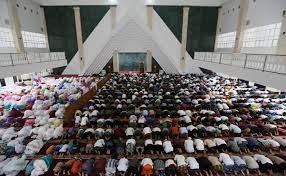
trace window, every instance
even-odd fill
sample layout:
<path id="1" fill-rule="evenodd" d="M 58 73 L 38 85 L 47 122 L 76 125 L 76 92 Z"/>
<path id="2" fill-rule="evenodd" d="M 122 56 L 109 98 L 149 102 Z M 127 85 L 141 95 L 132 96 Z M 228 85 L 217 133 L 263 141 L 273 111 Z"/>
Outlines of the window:
<path id="1" fill-rule="evenodd" d="M 11 48 L 15 47 L 14 44 L 13 36 L 12 34 L 12 30 L 9 28 L 0 27 L 0 48 Z"/>
<path id="2" fill-rule="evenodd" d="M 218 35 L 216 41 L 217 44 L 217 48 L 234 48 L 235 42 L 236 32 L 229 32 L 231 33 L 226 33 Z"/>
<path id="3" fill-rule="evenodd" d="M 24 46 L 24 47 L 29 48 L 46 48 L 47 46 L 46 38 L 44 34 L 30 32 L 24 31 L 22 31 L 22 35 Z"/>
<path id="4" fill-rule="evenodd" d="M 273 24 L 247 29 L 244 32 L 243 47 L 276 47 L 278 42 L 279 37 L 281 28 L 281 23 L 275 23 L 277 24 Z"/>

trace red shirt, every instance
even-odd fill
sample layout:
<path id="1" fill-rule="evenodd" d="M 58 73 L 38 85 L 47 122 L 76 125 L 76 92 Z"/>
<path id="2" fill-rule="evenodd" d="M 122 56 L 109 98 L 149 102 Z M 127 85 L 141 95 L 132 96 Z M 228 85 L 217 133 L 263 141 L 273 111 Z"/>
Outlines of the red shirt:
<path id="1" fill-rule="evenodd" d="M 170 127 L 170 130 L 172 134 L 179 134 L 179 128 L 177 127 Z"/>
<path id="2" fill-rule="evenodd" d="M 74 159 L 70 159 L 72 160 L 68 160 L 65 164 L 66 165 L 73 165 L 75 161 Z"/>
<path id="3" fill-rule="evenodd" d="M 123 128 L 119 127 L 115 129 L 114 130 L 114 136 L 116 137 L 120 137 L 125 136 L 125 132 Z"/>
<path id="4" fill-rule="evenodd" d="M 105 168 L 105 160 L 103 159 L 99 159 L 95 161 L 95 167 L 98 172 L 104 172 Z"/>
<path id="5" fill-rule="evenodd" d="M 80 172 L 82 164 L 83 163 L 79 160 L 76 160 L 73 164 L 71 170 L 70 169 L 71 173 L 75 174 Z"/>
<path id="6" fill-rule="evenodd" d="M 94 144 L 96 142 L 94 140 L 90 139 L 91 140 L 87 140 L 87 144 Z"/>

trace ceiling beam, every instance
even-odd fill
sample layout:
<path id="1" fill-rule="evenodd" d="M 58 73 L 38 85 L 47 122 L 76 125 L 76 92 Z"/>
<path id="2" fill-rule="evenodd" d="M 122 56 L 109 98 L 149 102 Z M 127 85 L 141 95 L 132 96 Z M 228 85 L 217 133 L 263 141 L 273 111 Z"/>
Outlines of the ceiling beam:
<path id="1" fill-rule="evenodd" d="M 217 7 L 221 6 L 221 5 L 230 0 L 146 0 L 146 5 L 169 6 L 212 6 Z"/>
<path id="2" fill-rule="evenodd" d="M 217 7 L 230 0 L 145 0 L 145 4 L 147 5 L 154 6 L 212 6 Z M 68 6 L 87 5 L 118 5 L 118 3 L 122 0 L 33 0 L 33 1 L 38 3 L 43 6 Z"/>
<path id="3" fill-rule="evenodd" d="M 32 0 L 35 2 L 41 5 L 42 6 L 70 6 L 87 5 L 99 5 L 97 6 L 105 5 L 109 5 L 111 6 L 116 5 L 118 4 L 118 0 Z"/>

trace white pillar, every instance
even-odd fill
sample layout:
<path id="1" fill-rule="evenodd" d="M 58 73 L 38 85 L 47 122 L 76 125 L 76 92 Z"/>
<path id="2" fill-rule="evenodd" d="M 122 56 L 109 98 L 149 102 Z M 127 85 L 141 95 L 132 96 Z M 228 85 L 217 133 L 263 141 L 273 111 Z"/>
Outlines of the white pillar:
<path id="1" fill-rule="evenodd" d="M 278 54 L 285 55 L 286 53 L 286 14 L 283 18 L 282 23 L 281 30 L 277 46 L 277 49 L 276 54 Z"/>
<path id="2" fill-rule="evenodd" d="M 153 6 L 147 6 L 147 23 L 148 27 L 152 30 L 152 25 L 153 27 L 152 23 L 153 25 Z"/>
<path id="3" fill-rule="evenodd" d="M 44 31 L 43 31 L 45 35 L 46 43 L 46 47 L 48 50 L 49 51 L 50 51 L 49 46 L 48 38 L 47 27 L 45 16 L 43 14 L 43 22 L 44 26 L 42 27 L 44 27 Z M 41 7 L 41 8 L 43 11 L 45 10 Z"/>
<path id="4" fill-rule="evenodd" d="M 150 30 L 152 31 L 153 17 L 153 6 L 148 6 L 147 9 L 147 24 Z M 152 72 L 152 54 L 151 49 L 148 49 L 147 52 L 146 56 L 147 72 Z"/>
<path id="5" fill-rule="evenodd" d="M 151 50 L 147 50 L 146 59 L 147 68 L 147 72 L 152 72 L 152 55 Z"/>
<path id="6" fill-rule="evenodd" d="M 235 53 L 240 53 L 243 45 L 244 31 L 246 27 L 246 21 L 248 9 L 249 4 L 249 0 L 240 0 L 240 10 L 236 33 L 235 44 L 233 51 Z"/>
<path id="7" fill-rule="evenodd" d="M 119 72 L 119 63 L 118 52 L 119 51 L 115 50 L 113 52 L 113 72 Z M 111 13 L 111 19 L 112 29 L 114 30 L 116 26 L 116 15 L 117 17 L 116 12 L 116 6 L 112 6 L 110 7 Z"/>
<path id="8" fill-rule="evenodd" d="M 15 47 L 17 51 L 17 52 L 21 53 L 25 52 L 23 41 L 20 25 L 19 17 L 18 16 L 16 4 L 16 0 L 7 0 L 7 5 L 8 9 L 9 17 L 11 21 L 11 25 L 13 38 L 14 39 Z"/>
<path id="9" fill-rule="evenodd" d="M 116 12 L 116 6 L 112 6 L 110 7 L 111 13 L 111 18 L 112 22 L 111 20 L 112 25 L 112 29 L 115 29 L 116 25 L 116 15 L 117 17 Z"/>
<path id="10" fill-rule="evenodd" d="M 216 31 L 216 35 L 215 44 L 214 51 L 217 51 L 218 47 L 217 49 L 218 46 L 217 45 L 217 37 L 220 33 L 220 31 L 221 25 L 220 27 L 221 15 L 220 14 L 222 11 L 220 7 L 218 10 L 217 28 Z"/>
<path id="11" fill-rule="evenodd" d="M 189 11 L 189 7 L 184 7 L 183 10 L 183 20 L 182 31 L 181 52 L 181 56 L 180 61 L 181 69 L 184 70 L 185 66 L 186 49 L 187 43 L 187 37 L 188 27 Z"/>
<path id="12" fill-rule="evenodd" d="M 75 24 L 76 29 L 76 33 L 78 49 L 80 62 L 80 70 L 82 71 L 84 67 L 84 52 L 82 36 L 81 20 L 80 13 L 80 8 L 78 7 L 74 7 Z"/>
<path id="13" fill-rule="evenodd" d="M 116 49 L 113 53 L 113 72 L 119 72 L 119 63 L 118 52 Z"/>

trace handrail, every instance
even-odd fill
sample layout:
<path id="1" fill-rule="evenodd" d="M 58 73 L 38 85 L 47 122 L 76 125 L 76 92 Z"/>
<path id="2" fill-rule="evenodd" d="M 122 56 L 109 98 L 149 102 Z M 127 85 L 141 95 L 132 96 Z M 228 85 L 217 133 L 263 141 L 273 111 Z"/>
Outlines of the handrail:
<path id="1" fill-rule="evenodd" d="M 46 62 L 55 61 L 65 60 L 66 59 L 65 54 L 64 52 L 46 52 L 38 53 L 30 52 L 27 52 L 23 53 L 0 53 L 0 67 L 11 66 L 26 64 Z"/>
<path id="2" fill-rule="evenodd" d="M 254 53 L 240 53 L 226 52 L 210 52 L 212 53 L 227 54 L 240 54 L 255 55 L 261 55 L 276 56 L 286 56 L 285 54 L 268 54 Z M 194 52 L 197 53 L 204 53 L 206 52 Z M 208 52 L 207 53 L 211 53 L 209 52 Z"/>
<path id="3" fill-rule="evenodd" d="M 263 54 L 259 54 L 237 53 L 229 53 L 207 52 L 195 52 L 195 56 L 194 59 L 196 60 L 214 63 L 228 65 L 236 67 L 240 67 L 246 69 L 261 70 L 259 71 L 281 74 L 285 74 L 286 76 L 286 55 Z M 213 58 L 218 57 L 218 54 L 220 59 L 219 62 L 214 62 Z M 208 59 L 206 58 L 211 58 L 212 59 Z"/>

